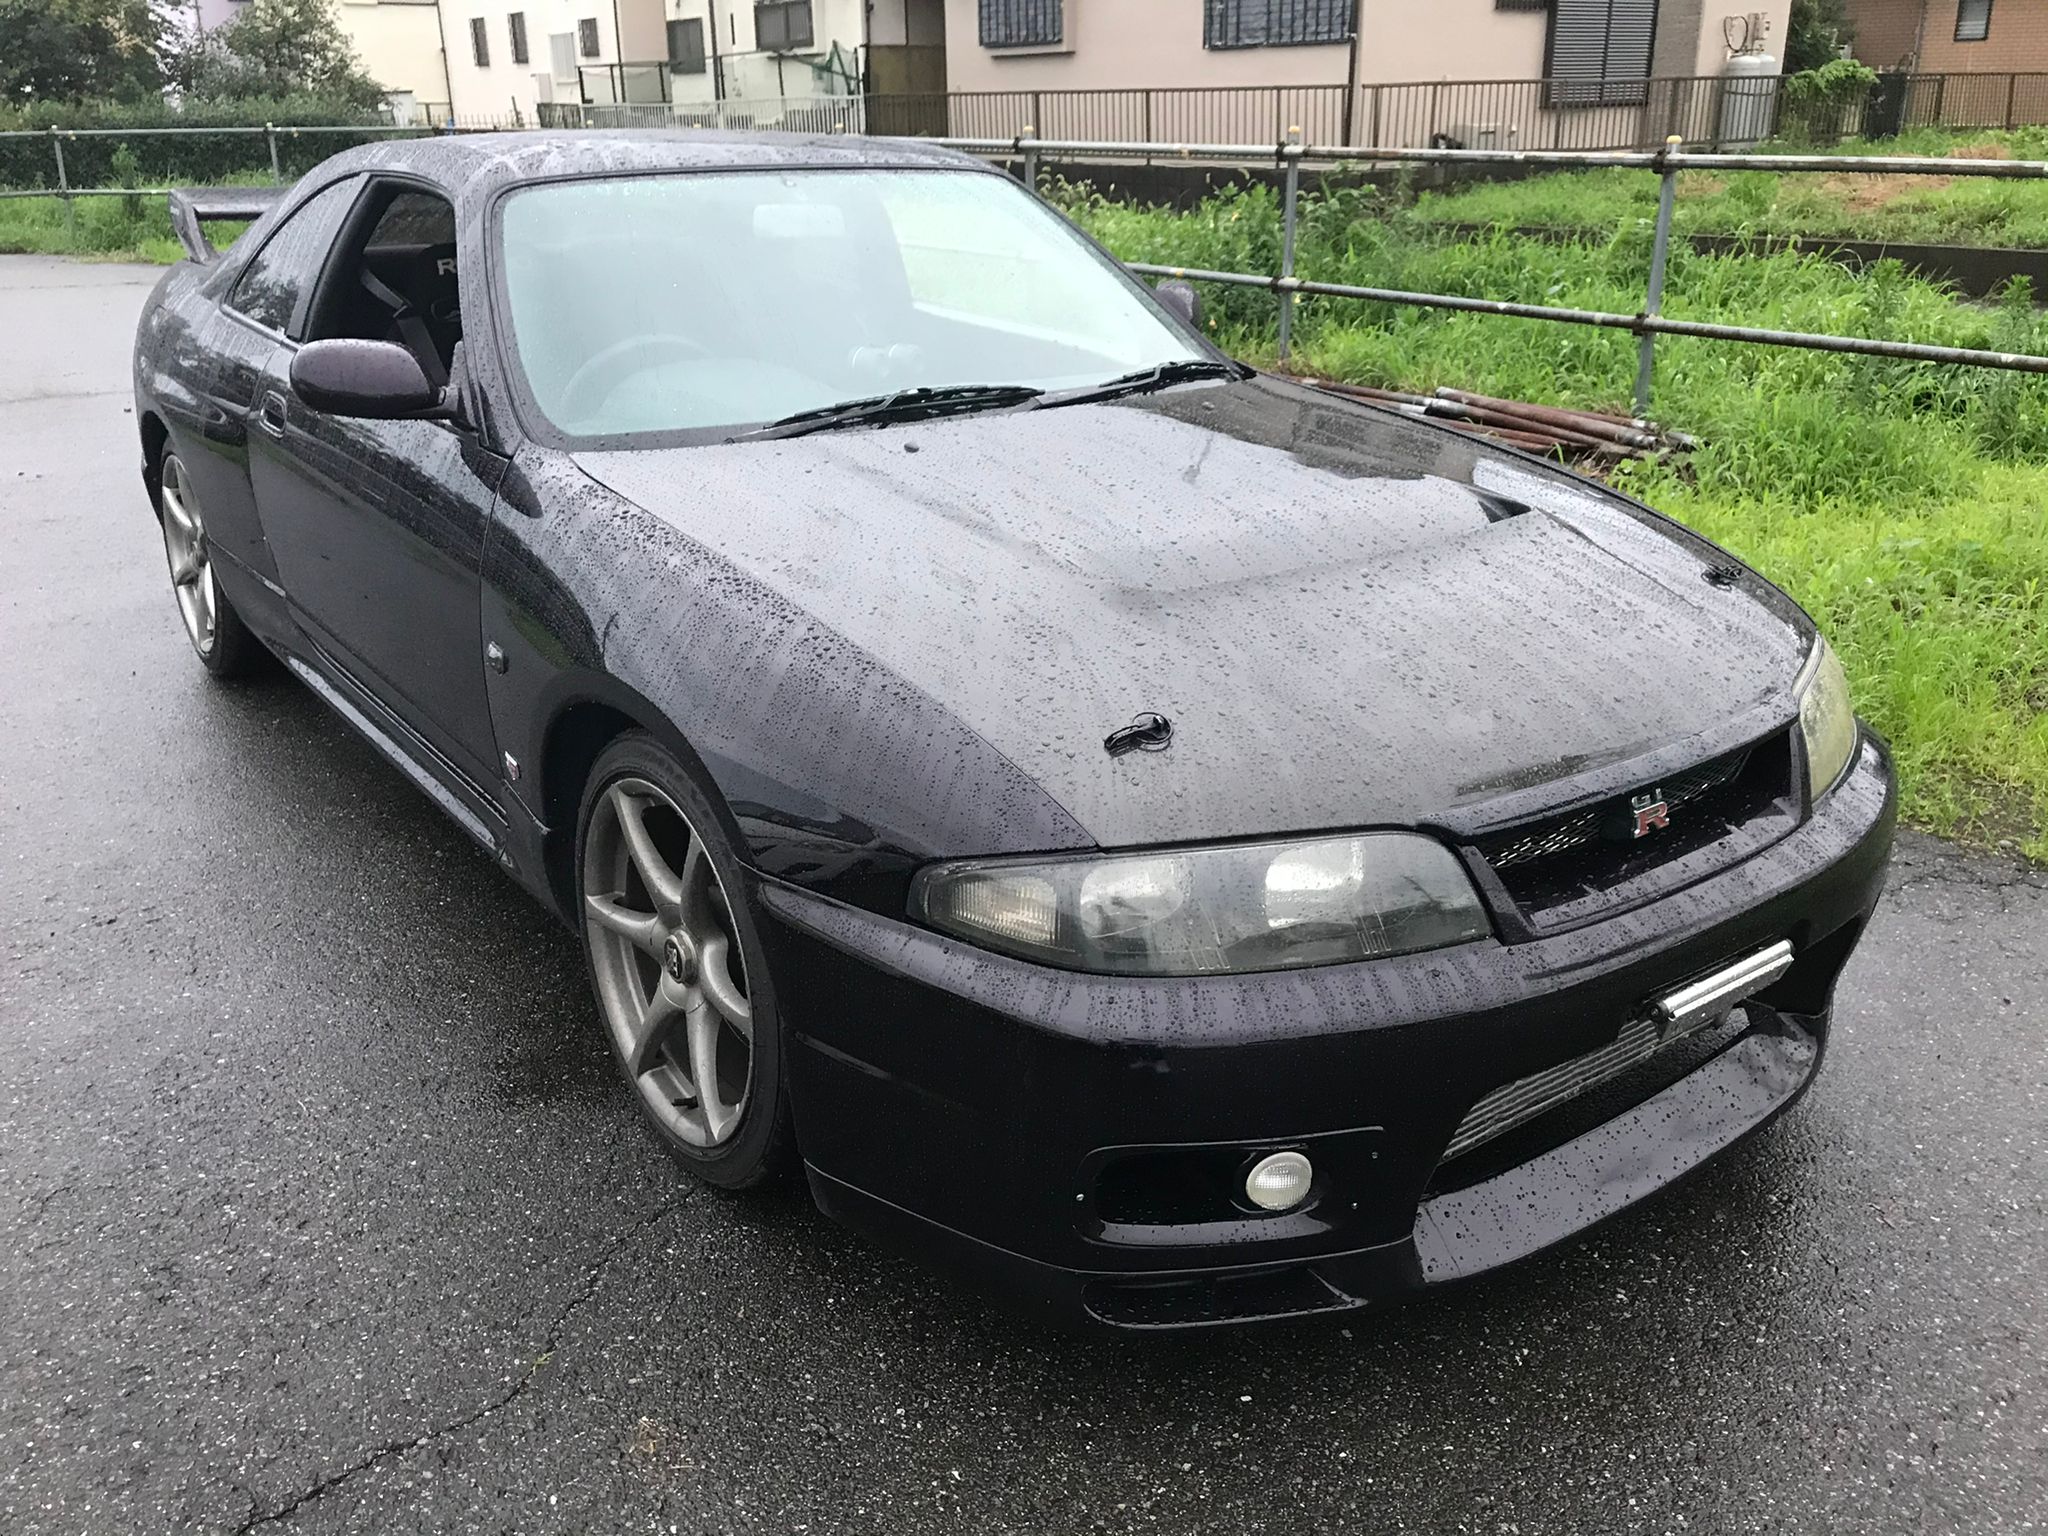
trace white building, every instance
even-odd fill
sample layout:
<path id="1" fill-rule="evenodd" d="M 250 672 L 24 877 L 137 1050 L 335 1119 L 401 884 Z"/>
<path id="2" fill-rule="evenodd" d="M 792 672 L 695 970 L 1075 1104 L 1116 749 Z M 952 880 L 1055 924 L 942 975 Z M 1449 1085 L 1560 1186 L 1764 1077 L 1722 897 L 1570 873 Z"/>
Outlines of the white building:
<path id="1" fill-rule="evenodd" d="M 866 0 L 441 0 L 455 110 L 459 119 L 516 117 L 529 122 L 549 103 L 692 107 L 717 102 L 858 95 L 866 19 Z M 884 9 L 897 10 L 906 0 L 877 0 Z"/>

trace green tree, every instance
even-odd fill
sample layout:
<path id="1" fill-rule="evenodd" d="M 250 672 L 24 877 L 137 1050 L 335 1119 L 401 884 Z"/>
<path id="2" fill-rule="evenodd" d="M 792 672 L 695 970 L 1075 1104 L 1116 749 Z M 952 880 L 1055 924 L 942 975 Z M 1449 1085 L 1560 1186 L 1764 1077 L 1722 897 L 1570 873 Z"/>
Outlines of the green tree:
<path id="1" fill-rule="evenodd" d="M 336 21 L 329 0 L 253 0 L 230 22 L 189 42 L 177 55 L 171 70 L 176 83 L 189 96 L 206 99 L 270 98 L 312 94 L 367 107 L 380 103 L 384 89 L 364 72 L 349 40 Z"/>
<path id="2" fill-rule="evenodd" d="M 1792 0 L 1787 29 L 1783 67 L 1787 74 L 1820 68 L 1837 57 L 1839 48 L 1854 41 L 1855 29 L 1846 12 L 1846 0 Z"/>
<path id="3" fill-rule="evenodd" d="M 0 0 L 0 101 L 18 105 L 90 98 L 136 100 L 159 93 L 163 82 L 160 58 L 165 46 L 165 20 L 150 0 Z"/>

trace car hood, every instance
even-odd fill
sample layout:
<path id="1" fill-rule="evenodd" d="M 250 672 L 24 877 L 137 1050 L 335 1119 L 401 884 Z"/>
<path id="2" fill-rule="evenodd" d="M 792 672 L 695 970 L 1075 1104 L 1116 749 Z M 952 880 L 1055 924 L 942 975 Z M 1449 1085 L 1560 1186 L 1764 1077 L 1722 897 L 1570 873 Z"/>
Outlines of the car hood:
<path id="1" fill-rule="evenodd" d="M 1812 634 L 1798 607 L 1705 542 L 1579 478 L 1391 413 L 1264 378 L 1117 401 L 713 447 L 606 450 L 575 455 L 582 470 L 779 592 L 947 708 L 1043 786 L 1104 848 L 1381 825 L 1484 826 L 1698 760 L 1791 720 L 1791 686 Z M 1145 712 L 1171 721 L 1170 746 L 1112 756 L 1104 739 Z"/>

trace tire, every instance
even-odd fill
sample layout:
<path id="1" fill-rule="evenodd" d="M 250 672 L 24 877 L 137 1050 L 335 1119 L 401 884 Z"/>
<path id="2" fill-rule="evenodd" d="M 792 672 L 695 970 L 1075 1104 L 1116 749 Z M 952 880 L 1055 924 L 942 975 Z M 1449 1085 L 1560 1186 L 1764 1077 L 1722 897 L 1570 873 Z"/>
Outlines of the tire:
<path id="1" fill-rule="evenodd" d="M 174 596 L 189 642 L 203 665 L 214 677 L 225 680 L 248 676 L 268 658 L 266 650 L 241 619 L 218 584 L 205 531 L 204 517 L 181 460 L 175 453 L 166 453 L 159 465 L 158 514 Z"/>
<path id="2" fill-rule="evenodd" d="M 651 1128 L 686 1169 L 709 1184 L 732 1191 L 758 1186 L 785 1168 L 795 1148 L 784 1071 L 784 1044 L 755 922 L 739 863 L 711 798 L 677 757 L 646 732 L 632 731 L 612 743 L 594 764 L 580 804 L 575 849 L 576 911 L 593 992 L 616 1059 Z"/>

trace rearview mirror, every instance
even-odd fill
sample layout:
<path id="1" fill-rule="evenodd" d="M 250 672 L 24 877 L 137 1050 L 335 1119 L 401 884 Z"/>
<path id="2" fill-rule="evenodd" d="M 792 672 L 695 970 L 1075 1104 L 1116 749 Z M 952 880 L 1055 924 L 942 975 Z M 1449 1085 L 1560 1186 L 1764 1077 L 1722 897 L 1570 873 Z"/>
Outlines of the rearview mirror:
<path id="1" fill-rule="evenodd" d="M 1202 300 L 1194 287 L 1184 281 L 1170 280 L 1159 283 L 1155 289 L 1156 296 L 1167 308 L 1181 318 L 1199 333 L 1203 330 Z"/>
<path id="2" fill-rule="evenodd" d="M 432 384 L 414 353 L 399 343 L 364 339 L 334 339 L 309 342 L 293 357 L 289 377 L 294 394 L 310 408 L 332 415 L 382 420 L 426 418 L 451 414 L 442 389 Z"/>

